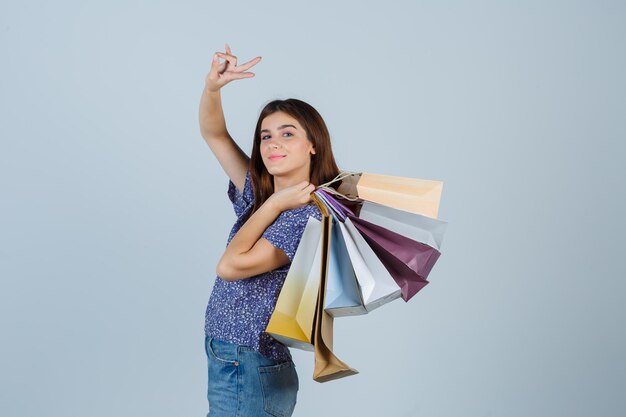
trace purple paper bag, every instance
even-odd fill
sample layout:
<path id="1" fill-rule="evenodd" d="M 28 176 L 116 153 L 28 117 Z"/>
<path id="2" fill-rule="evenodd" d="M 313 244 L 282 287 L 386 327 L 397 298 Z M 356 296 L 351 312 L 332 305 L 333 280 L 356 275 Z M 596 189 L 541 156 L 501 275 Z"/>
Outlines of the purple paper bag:
<path id="1" fill-rule="evenodd" d="M 411 298 L 428 283 L 426 279 L 441 253 L 436 249 L 426 244 L 416 241 L 385 228 L 349 214 L 350 219 L 387 269 L 401 289 L 402 298 L 407 301 Z"/>

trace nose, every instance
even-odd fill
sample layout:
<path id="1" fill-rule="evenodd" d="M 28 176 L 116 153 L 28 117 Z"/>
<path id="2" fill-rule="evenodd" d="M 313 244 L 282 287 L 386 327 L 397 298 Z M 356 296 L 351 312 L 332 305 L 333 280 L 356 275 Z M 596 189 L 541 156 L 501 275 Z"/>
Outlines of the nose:
<path id="1" fill-rule="evenodd" d="M 279 147 L 279 146 L 278 142 L 271 139 L 267 142 L 267 146 L 270 148 L 275 149 Z"/>

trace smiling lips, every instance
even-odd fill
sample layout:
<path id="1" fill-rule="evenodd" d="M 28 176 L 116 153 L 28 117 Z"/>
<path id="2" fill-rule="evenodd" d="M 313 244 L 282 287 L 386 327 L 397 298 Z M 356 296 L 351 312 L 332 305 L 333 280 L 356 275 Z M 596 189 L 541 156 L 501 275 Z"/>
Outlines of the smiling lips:
<path id="1" fill-rule="evenodd" d="M 282 158 L 286 156 L 284 155 L 274 155 L 269 157 L 269 160 L 274 161 L 282 159 Z"/>

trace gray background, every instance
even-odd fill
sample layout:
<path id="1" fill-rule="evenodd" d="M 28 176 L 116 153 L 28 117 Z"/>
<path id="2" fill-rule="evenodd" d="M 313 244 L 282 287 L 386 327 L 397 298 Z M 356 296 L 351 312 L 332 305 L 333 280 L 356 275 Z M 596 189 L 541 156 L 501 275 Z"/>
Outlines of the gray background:
<path id="1" fill-rule="evenodd" d="M 218 261 L 235 218 L 226 195 L 227 178 L 198 132 L 198 103 L 212 54 L 228 42 L 241 63 L 262 55 L 254 78 L 232 82 L 222 90 L 228 130 L 248 153 L 258 113 L 270 99 L 296 97 L 316 106 L 330 128 L 337 162 L 344 169 L 445 181 L 439 218 L 450 222 L 440 257 L 427 287 L 408 303 L 397 301 L 366 316 L 336 320 L 335 352 L 361 374 L 322 385 L 312 380 L 313 354 L 293 350 L 302 385 L 295 416 L 622 416 L 626 408 L 624 215 L 626 4 L 617 1 L 449 2 L 293 2 L 37 1 L 0 5 L 0 192 L 0 416 L 202 416 L 207 412 L 204 313 Z"/>

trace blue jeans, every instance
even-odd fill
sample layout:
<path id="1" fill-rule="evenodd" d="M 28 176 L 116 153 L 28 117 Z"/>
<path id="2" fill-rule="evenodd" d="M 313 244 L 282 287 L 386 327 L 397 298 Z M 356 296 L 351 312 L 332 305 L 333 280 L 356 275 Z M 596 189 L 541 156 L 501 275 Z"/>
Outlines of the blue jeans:
<path id="1" fill-rule="evenodd" d="M 208 386 L 207 397 L 209 404 L 209 412 L 206 417 L 249 417 L 266 416 L 287 417 L 291 416 L 295 407 L 299 385 L 297 373 L 293 361 L 279 362 L 266 357 L 249 347 L 238 345 L 210 337 L 205 335 L 205 350 L 208 360 Z"/>

